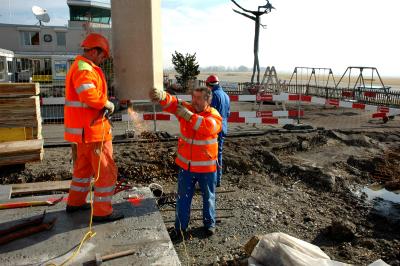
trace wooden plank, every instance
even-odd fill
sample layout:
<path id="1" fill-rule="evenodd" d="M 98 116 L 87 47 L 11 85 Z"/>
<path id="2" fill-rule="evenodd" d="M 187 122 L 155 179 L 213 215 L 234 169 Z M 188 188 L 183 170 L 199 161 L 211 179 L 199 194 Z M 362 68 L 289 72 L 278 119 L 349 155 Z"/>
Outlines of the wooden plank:
<path id="1" fill-rule="evenodd" d="M 29 133 L 32 135 L 33 131 L 31 128 L 30 132 L 27 132 L 27 128 L 23 127 L 15 127 L 13 128 L 0 128 L 0 142 L 13 141 L 23 141 L 27 139 L 27 133 Z M 32 137 L 29 138 L 32 139 Z"/>
<path id="2" fill-rule="evenodd" d="M 31 125 L 33 124 L 32 120 L 28 121 L 27 120 L 9 121 L 2 123 L 2 121 L 0 118 L 0 131 L 2 127 L 3 128 L 16 128 L 25 126 L 26 135 L 26 139 L 28 140 L 35 139 L 42 139 L 42 125 L 38 122 L 37 125 Z"/>
<path id="3" fill-rule="evenodd" d="M 2 116 L 10 114 L 22 114 L 31 115 L 40 114 L 40 101 L 38 96 L 30 96 L 32 97 L 24 98 L 0 98 L 0 115 Z M 39 111 L 38 109 L 39 106 Z"/>
<path id="4" fill-rule="evenodd" d="M 38 139 L 34 140 L 18 141 L 4 142 L 0 143 L 0 158 L 5 155 L 10 154 L 14 154 L 27 153 L 37 151 L 41 151 L 43 147 L 43 140 L 41 139 Z"/>
<path id="5" fill-rule="evenodd" d="M 10 199 L 11 195 L 12 187 L 11 185 L 0 185 L 0 200 L 6 200 Z"/>
<path id="6" fill-rule="evenodd" d="M 41 161 L 43 158 L 43 151 L 39 151 L 35 153 L 24 154 L 14 155 L 7 155 L 3 156 L 3 154 L 0 158 L 0 166 L 11 165 L 15 165 L 29 163 Z"/>
<path id="7" fill-rule="evenodd" d="M 38 121 L 37 121 L 35 116 L 23 116 L 19 117 L 15 117 L 11 122 L 8 117 L 0 117 L 0 127 L 37 127 L 38 125 Z"/>
<path id="8" fill-rule="evenodd" d="M 40 92 L 40 88 L 39 83 L 0 83 L 0 97 L 18 97 L 31 96 L 38 95 Z"/>
<path id="9" fill-rule="evenodd" d="M 69 189 L 71 180 L 64 180 L 62 181 L 40 182 L 32 183 L 16 184 L 12 184 L 12 195 L 25 195 L 30 194 L 47 192 L 60 191 L 68 191 Z"/>

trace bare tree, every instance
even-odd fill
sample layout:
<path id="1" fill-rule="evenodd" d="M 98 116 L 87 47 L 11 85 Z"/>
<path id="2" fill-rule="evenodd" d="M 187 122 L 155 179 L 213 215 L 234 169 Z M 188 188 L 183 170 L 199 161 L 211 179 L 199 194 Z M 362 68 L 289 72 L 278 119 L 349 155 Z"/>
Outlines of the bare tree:
<path id="1" fill-rule="evenodd" d="M 263 6 L 258 6 L 258 7 L 257 11 L 253 11 L 245 9 L 238 4 L 235 0 L 231 0 L 234 4 L 246 13 L 241 12 L 234 9 L 232 10 L 235 12 L 255 21 L 255 26 L 254 47 L 254 56 L 253 71 L 251 79 L 251 83 L 253 83 L 256 69 L 257 69 L 257 83 L 259 83 L 260 79 L 260 69 L 258 57 L 259 43 L 259 32 L 260 24 L 264 29 L 266 26 L 260 23 L 260 17 L 261 15 L 270 13 L 272 9 L 276 9 L 270 4 L 269 0 L 266 0 L 267 4 Z"/>

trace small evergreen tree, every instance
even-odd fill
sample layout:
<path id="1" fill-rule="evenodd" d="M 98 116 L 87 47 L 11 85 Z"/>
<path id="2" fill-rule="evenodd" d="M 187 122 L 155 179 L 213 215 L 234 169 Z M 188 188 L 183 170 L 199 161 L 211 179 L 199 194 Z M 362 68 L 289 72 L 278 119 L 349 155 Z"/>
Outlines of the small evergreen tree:
<path id="1" fill-rule="evenodd" d="M 192 55 L 187 53 L 185 56 L 182 54 L 175 51 L 175 54 L 172 55 L 172 61 L 174 68 L 177 73 L 176 77 L 177 83 L 182 87 L 182 92 L 186 92 L 197 78 L 200 73 L 199 69 L 199 65 L 196 61 L 196 52 Z"/>

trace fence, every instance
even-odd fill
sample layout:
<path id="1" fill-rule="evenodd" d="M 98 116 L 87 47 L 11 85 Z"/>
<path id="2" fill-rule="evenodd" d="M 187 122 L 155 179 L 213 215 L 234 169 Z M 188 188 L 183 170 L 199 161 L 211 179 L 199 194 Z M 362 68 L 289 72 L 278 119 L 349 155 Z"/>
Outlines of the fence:
<path id="1" fill-rule="evenodd" d="M 224 89 L 229 95 L 245 95 L 257 93 L 262 94 L 268 93 L 273 94 L 279 92 L 332 99 L 381 106 L 396 108 L 400 108 L 400 91 L 395 91 L 391 90 L 385 91 L 377 89 L 359 88 L 352 89 L 346 88 L 324 87 L 302 84 L 269 84 L 266 88 L 262 85 L 253 85 L 243 82 L 237 83 L 229 83 L 233 86 L 225 86 Z M 64 89 L 65 84 L 64 80 L 55 80 L 43 79 L 44 75 L 32 76 L 32 81 L 36 81 L 40 83 L 41 109 L 43 123 L 54 123 L 58 124 L 63 122 Z M 112 62 L 109 62 L 102 67 L 109 81 L 110 85 L 113 79 Z M 114 119 L 121 120 L 122 114 L 118 113 L 114 115 Z M 109 96 L 114 96 L 114 89 L 111 85 L 109 91 Z M 200 79 L 197 86 L 205 86 L 205 81 Z"/>
<path id="2" fill-rule="evenodd" d="M 359 88 L 354 89 L 329 87 L 320 87 L 302 84 L 298 85 L 293 84 L 289 85 L 277 85 L 279 84 L 269 85 L 267 89 L 260 85 L 251 85 L 248 83 L 238 83 L 238 86 L 236 90 L 228 89 L 224 90 L 229 94 L 235 95 L 250 94 L 251 89 L 255 87 L 258 93 L 273 93 L 277 91 L 289 93 L 320 97 L 328 99 L 334 99 L 354 101 L 374 105 L 383 105 L 389 107 L 400 107 L 400 91 L 389 90 L 385 92 L 385 91 L 377 89 Z"/>

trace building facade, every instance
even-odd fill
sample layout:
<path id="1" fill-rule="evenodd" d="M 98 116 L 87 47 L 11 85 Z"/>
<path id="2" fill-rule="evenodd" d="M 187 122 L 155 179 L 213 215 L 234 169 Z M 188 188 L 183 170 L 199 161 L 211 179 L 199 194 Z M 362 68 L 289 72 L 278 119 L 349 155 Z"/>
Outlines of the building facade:
<path id="1" fill-rule="evenodd" d="M 109 1 L 66 0 L 67 6 L 68 4 L 70 17 L 67 26 L 55 26 L 35 25 L 0 24 L 0 82 L 26 82 L 28 81 L 39 82 L 49 89 L 49 94 L 57 94 L 64 86 L 65 76 L 75 56 L 82 52 L 80 44 L 86 35 L 91 32 L 97 32 L 111 39 L 111 7 Z"/>

